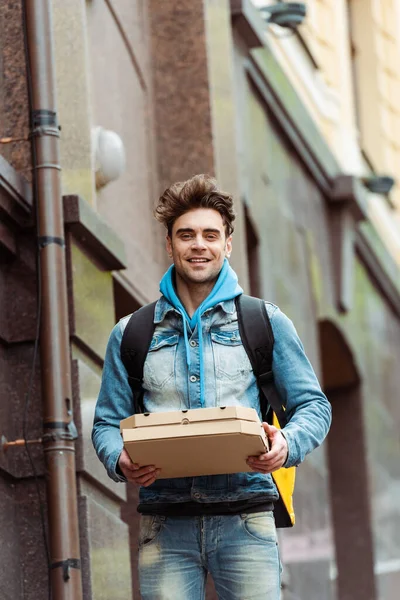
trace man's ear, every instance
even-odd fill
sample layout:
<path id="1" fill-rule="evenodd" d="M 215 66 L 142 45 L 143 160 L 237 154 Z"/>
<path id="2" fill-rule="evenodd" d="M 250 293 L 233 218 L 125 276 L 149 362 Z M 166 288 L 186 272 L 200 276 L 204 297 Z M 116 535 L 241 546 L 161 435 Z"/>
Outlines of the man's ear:
<path id="1" fill-rule="evenodd" d="M 232 252 L 232 236 L 229 236 L 226 241 L 225 252 L 226 257 L 229 258 Z"/>
<path id="2" fill-rule="evenodd" d="M 169 235 L 167 235 L 166 238 L 166 248 L 168 256 L 172 259 L 172 243 L 171 239 Z"/>

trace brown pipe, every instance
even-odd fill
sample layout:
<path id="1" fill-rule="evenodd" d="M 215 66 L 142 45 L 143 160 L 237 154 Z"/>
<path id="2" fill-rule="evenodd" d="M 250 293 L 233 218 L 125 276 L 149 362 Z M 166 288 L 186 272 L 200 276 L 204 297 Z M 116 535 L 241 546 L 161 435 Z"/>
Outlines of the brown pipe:
<path id="1" fill-rule="evenodd" d="M 75 459 L 75 429 L 72 418 L 72 394 L 66 275 L 59 152 L 59 130 L 56 117 L 55 80 L 53 58 L 53 41 L 51 21 L 51 2 L 47 0 L 24 0 L 28 70 L 30 89 L 32 149 L 33 159 L 33 175 L 36 192 L 36 210 L 40 268 L 40 280 L 42 301 L 41 314 L 40 349 L 43 411 L 43 442 L 47 471 L 47 496 L 49 527 L 50 574 L 53 600 L 82 600 L 82 595 Z"/>

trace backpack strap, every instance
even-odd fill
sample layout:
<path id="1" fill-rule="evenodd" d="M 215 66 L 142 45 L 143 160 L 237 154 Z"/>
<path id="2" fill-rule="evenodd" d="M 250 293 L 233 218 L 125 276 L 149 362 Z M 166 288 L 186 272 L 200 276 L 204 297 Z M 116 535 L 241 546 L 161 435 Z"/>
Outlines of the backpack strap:
<path id="1" fill-rule="evenodd" d="M 275 388 L 272 368 L 274 337 L 269 317 L 263 300 L 242 294 L 235 298 L 239 329 L 243 345 L 246 351 L 254 372 L 260 392 L 260 402 L 262 417 L 266 421 L 270 406 L 275 413 L 282 428 L 286 425 L 287 421 L 284 407 Z"/>
<path id="2" fill-rule="evenodd" d="M 144 411 L 143 400 L 143 368 L 153 335 L 155 327 L 154 320 L 154 313 L 156 301 L 142 307 L 132 314 L 125 328 L 121 342 L 120 353 L 122 361 L 127 371 L 129 384 L 133 393 L 135 413 L 140 413 Z"/>

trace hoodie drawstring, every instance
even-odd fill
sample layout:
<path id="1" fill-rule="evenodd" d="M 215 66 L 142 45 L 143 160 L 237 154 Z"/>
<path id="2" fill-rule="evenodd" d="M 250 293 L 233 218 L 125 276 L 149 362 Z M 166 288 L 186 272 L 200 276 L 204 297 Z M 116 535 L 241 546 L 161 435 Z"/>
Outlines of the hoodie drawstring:
<path id="1" fill-rule="evenodd" d="M 179 309 L 178 309 L 180 313 L 182 316 L 184 333 L 184 337 L 186 356 L 186 360 L 188 368 L 189 370 L 191 363 L 191 361 L 189 343 L 187 329 L 187 322 L 186 317 L 183 311 Z"/>
<path id="2" fill-rule="evenodd" d="M 201 316 L 200 311 L 197 315 L 196 321 L 198 333 L 199 352 L 200 370 L 199 368 L 200 384 L 200 397 L 201 405 L 204 406 L 204 394 L 205 390 L 204 373 L 203 345 L 203 338 Z M 187 320 L 185 315 L 182 310 L 179 310 L 183 320 L 183 328 L 184 338 L 186 357 L 186 362 L 189 370 L 191 365 L 190 349 L 189 344 L 189 338 L 187 330 Z"/>
<path id="3" fill-rule="evenodd" d="M 200 367 L 199 371 L 200 379 L 200 403 L 203 408 L 205 404 L 205 384 L 204 370 L 203 347 L 203 337 L 201 319 L 201 314 L 199 311 L 197 318 L 198 331 L 199 351 Z"/>

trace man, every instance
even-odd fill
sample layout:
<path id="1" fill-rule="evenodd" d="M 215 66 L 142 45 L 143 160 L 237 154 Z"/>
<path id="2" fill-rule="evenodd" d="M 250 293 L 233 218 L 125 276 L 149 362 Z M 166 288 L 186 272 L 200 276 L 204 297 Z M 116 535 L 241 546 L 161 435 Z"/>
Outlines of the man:
<path id="1" fill-rule="evenodd" d="M 280 596 L 280 565 L 275 524 L 272 510 L 278 494 L 270 474 L 277 469 L 300 464 L 307 453 L 322 443 L 330 427 L 331 411 L 291 321 L 274 305 L 266 303 L 274 335 L 273 369 L 275 385 L 286 408 L 288 423 L 282 431 L 264 422 L 263 426 L 270 442 L 270 452 L 247 460 L 252 472 L 189 478 L 160 479 L 158 466 L 133 464 L 123 446 L 119 430 L 120 420 L 134 413 L 132 394 L 120 354 L 121 339 L 129 317 L 122 319 L 112 331 L 107 350 L 101 388 L 94 417 L 93 443 L 111 478 L 117 481 L 127 481 L 140 486 L 139 574 L 141 594 L 144 600 L 198 600 L 203 599 L 207 572 L 211 572 L 219 598 L 226 600 L 278 600 Z M 161 295 L 154 312 L 155 331 L 144 366 L 144 404 L 146 412 L 233 405 L 252 407 L 260 413 L 259 391 L 248 357 L 240 339 L 234 299 L 243 292 L 228 261 L 231 253 L 234 214 L 232 197 L 218 189 L 216 181 L 206 175 L 198 175 L 187 181 L 172 185 L 160 198 L 155 214 L 167 229 L 167 250 L 173 264 L 161 280 Z"/>

